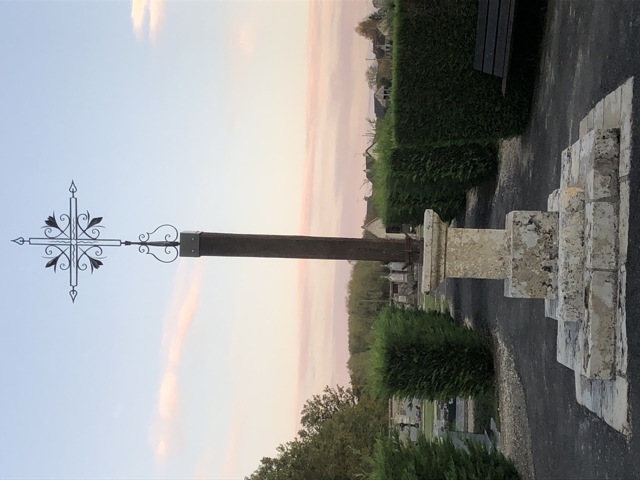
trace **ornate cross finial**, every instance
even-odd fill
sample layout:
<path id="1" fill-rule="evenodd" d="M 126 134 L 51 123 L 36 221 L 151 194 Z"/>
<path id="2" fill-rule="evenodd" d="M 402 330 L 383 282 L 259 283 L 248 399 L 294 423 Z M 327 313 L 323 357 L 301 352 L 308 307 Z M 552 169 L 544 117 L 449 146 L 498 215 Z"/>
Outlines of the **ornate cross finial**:
<path id="1" fill-rule="evenodd" d="M 69 201 L 69 212 L 56 216 L 55 212 L 45 220 L 44 231 L 44 237 L 28 238 L 19 237 L 11 241 L 19 245 L 25 244 L 43 246 L 47 261 L 44 268 L 53 268 L 54 272 L 58 269 L 69 272 L 70 295 L 73 303 L 77 295 L 78 273 L 89 269 L 92 273 L 103 265 L 103 248 L 136 245 L 141 253 L 149 254 L 164 263 L 170 263 L 178 257 L 179 251 L 178 232 L 176 228 L 167 224 L 162 225 L 153 231 L 139 235 L 139 241 L 128 241 L 116 239 L 100 239 L 102 217 L 91 217 L 88 211 L 84 213 L 77 213 L 76 184 L 72 181 L 69 190 L 71 194 Z M 155 237 L 164 240 L 151 240 Z M 154 251 L 151 247 L 158 247 Z"/>

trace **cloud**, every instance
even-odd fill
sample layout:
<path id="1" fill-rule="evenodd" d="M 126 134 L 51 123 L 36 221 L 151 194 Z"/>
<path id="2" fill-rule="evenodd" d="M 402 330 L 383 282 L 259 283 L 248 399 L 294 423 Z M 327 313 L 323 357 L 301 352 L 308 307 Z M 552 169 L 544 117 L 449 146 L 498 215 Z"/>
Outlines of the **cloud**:
<path id="1" fill-rule="evenodd" d="M 165 420 L 169 420 L 174 417 L 177 410 L 178 398 L 178 390 L 177 377 L 175 372 L 169 370 L 165 372 L 164 376 L 161 382 L 158 397 L 158 413 L 161 419 Z"/>
<path id="2" fill-rule="evenodd" d="M 164 0 L 132 0 L 131 9 L 131 18 L 134 32 L 137 38 L 142 38 L 145 28 L 145 19 L 148 19 L 148 36 L 150 40 L 154 40 L 161 25 L 164 17 Z"/>
<path id="3" fill-rule="evenodd" d="M 178 277 L 172 300 L 166 316 L 163 334 L 163 365 L 157 399 L 155 418 L 151 427 L 151 443 L 157 462 L 161 463 L 168 455 L 173 444 L 174 433 L 179 411 L 179 369 L 184 348 L 190 327 L 198 311 L 201 284 L 202 268 L 197 264 L 195 271 L 187 270 L 183 263 L 178 266 Z"/>
<path id="4" fill-rule="evenodd" d="M 370 44 L 354 33 L 353 26 L 368 13 L 369 6 L 363 2 L 316 2 L 310 3 L 308 25 L 308 47 L 306 110 L 306 145 L 302 183 L 300 235 L 331 235 L 357 237 L 361 235 L 359 226 L 366 209 L 359 188 L 363 178 L 361 156 L 366 147 L 367 139 L 361 135 L 366 129 L 369 94 L 362 74 L 367 66 L 365 61 Z M 349 379 L 346 363 L 348 356 L 347 314 L 344 305 L 345 284 L 348 280 L 350 267 L 345 261 L 336 265 L 299 261 L 299 278 L 298 335 L 300 346 L 298 381 L 298 397 L 300 408 L 309 396 L 318 392 L 326 384 L 347 383 Z"/>

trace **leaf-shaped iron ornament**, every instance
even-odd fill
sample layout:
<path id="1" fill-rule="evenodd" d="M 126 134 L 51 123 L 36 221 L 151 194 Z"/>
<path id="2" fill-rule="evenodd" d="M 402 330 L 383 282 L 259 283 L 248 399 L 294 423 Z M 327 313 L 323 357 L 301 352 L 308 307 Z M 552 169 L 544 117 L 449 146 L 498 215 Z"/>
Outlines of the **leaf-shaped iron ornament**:
<path id="1" fill-rule="evenodd" d="M 87 229 L 88 228 L 93 227 L 101 223 L 103 219 L 103 217 L 95 217 L 89 221 Z"/>
<path id="2" fill-rule="evenodd" d="M 91 268 L 92 273 L 94 269 L 96 269 L 101 268 L 99 267 L 103 265 L 103 262 L 98 259 L 91 257 L 89 257 Z"/>
<path id="3" fill-rule="evenodd" d="M 54 214 L 48 217 L 45 221 L 45 225 L 54 228 L 59 229 L 59 227 L 55 217 L 55 211 Z"/>
<path id="4" fill-rule="evenodd" d="M 46 263 L 45 268 L 49 268 L 52 267 L 54 268 L 54 272 L 56 271 L 56 267 L 59 259 L 62 254 L 52 258 Z"/>
<path id="5" fill-rule="evenodd" d="M 164 263 L 169 263 L 177 258 L 179 245 L 178 238 L 178 231 L 173 226 L 165 224 L 150 233 L 146 233 L 139 236 L 139 240 L 135 242 L 117 239 L 100 239 L 103 217 L 91 217 L 89 212 L 78 214 L 76 193 L 77 188 L 73 180 L 69 189 L 70 195 L 68 212 L 57 216 L 55 212 L 46 218 L 44 227 L 44 237 L 26 239 L 21 236 L 11 241 L 21 246 L 25 244 L 43 246 L 48 260 L 44 268 L 53 268 L 54 272 L 61 270 L 69 272 L 70 297 L 74 303 L 77 296 L 78 275 L 80 271 L 90 270 L 92 273 L 104 265 L 102 260 L 104 248 L 128 245 L 137 245 L 140 252 L 150 254 Z M 157 234 L 162 235 L 160 240 L 152 240 L 152 235 Z"/>

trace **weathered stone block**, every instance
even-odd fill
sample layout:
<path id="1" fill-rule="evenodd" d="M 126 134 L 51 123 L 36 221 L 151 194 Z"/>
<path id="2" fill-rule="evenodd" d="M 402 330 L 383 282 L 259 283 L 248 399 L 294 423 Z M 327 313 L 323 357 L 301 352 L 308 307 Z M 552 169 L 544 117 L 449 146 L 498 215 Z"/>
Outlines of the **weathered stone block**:
<path id="1" fill-rule="evenodd" d="M 620 126 L 620 153 L 619 176 L 623 177 L 628 175 L 630 171 L 631 151 L 631 120 L 627 120 Z"/>
<path id="2" fill-rule="evenodd" d="M 571 169 L 569 178 L 566 186 L 581 186 L 584 182 L 584 175 L 581 176 L 581 148 L 582 140 L 577 140 L 571 147 L 570 162 L 571 160 Z M 584 166 L 582 169 L 583 173 L 585 171 Z"/>
<path id="3" fill-rule="evenodd" d="M 615 429 L 625 434 L 630 434 L 630 428 L 628 402 L 628 383 L 626 378 L 619 377 L 615 379 L 615 385 L 614 404 L 613 404 L 611 420 L 609 423 Z"/>
<path id="4" fill-rule="evenodd" d="M 445 273 L 445 278 L 469 278 L 504 279 L 506 275 L 506 257 L 507 253 L 506 242 L 506 230 L 448 228 L 447 235 L 445 260 L 446 258 Z"/>
<path id="5" fill-rule="evenodd" d="M 605 96 L 604 103 L 604 117 L 603 128 L 607 129 L 610 128 L 616 128 L 620 126 L 621 108 L 621 89 L 617 89 Z"/>
<path id="6" fill-rule="evenodd" d="M 585 266 L 589 269 L 605 269 L 612 270 L 617 269 L 617 252 L 618 224 L 617 205 L 609 202 L 592 202 L 585 205 L 585 232 L 584 236 L 585 250 Z"/>
<path id="7" fill-rule="evenodd" d="M 580 367 L 573 370 L 575 374 L 574 377 L 574 386 L 576 394 L 576 399 L 578 404 L 584 405 L 584 391 L 582 387 L 583 382 L 583 378 L 580 372 Z"/>
<path id="8" fill-rule="evenodd" d="M 590 111 L 585 118 L 586 118 L 586 133 L 590 132 L 594 127 L 594 121 L 595 109 L 591 109 Z"/>
<path id="9" fill-rule="evenodd" d="M 559 198 L 561 189 L 556 189 L 548 196 L 547 205 L 547 211 L 556 212 L 558 212 L 560 207 L 560 202 Z M 563 188 L 565 187 L 560 187 Z"/>
<path id="10" fill-rule="evenodd" d="M 610 129 L 608 130 L 595 130 L 586 137 L 581 148 L 581 162 L 585 163 L 586 173 L 586 192 L 588 201 L 614 197 L 618 195 L 618 178 L 619 156 L 620 149 L 619 144 L 619 129 Z"/>
<path id="11" fill-rule="evenodd" d="M 422 289 L 424 293 L 428 293 L 435 289 L 445 279 L 445 255 L 446 247 L 447 227 L 433 210 L 426 210 L 424 215 L 423 232 L 423 260 L 422 283 Z"/>
<path id="12" fill-rule="evenodd" d="M 554 319 L 558 320 L 557 311 L 557 299 L 550 299 L 546 298 L 544 299 L 545 311 L 545 317 Z"/>
<path id="13" fill-rule="evenodd" d="M 558 264 L 558 308 L 557 313 L 559 318 L 566 322 L 581 322 L 584 314 L 584 300 L 583 296 L 584 288 L 584 235 L 585 213 L 585 197 L 584 190 L 573 187 L 560 190 L 559 205 Z"/>
<path id="14" fill-rule="evenodd" d="M 629 184 L 628 179 L 620 182 L 619 187 L 620 191 L 619 196 L 619 213 L 618 217 L 619 221 L 618 238 L 618 261 L 620 265 L 626 262 L 628 249 L 629 225 L 629 203 L 630 197 Z"/>
<path id="15" fill-rule="evenodd" d="M 585 300 L 586 306 L 584 318 L 580 328 L 581 351 L 581 372 L 585 377 L 593 379 L 609 379 L 614 375 L 615 359 L 615 329 L 617 298 L 617 272 L 594 271 L 587 273 L 585 283 Z"/>
<path id="16" fill-rule="evenodd" d="M 603 380 L 593 379 L 588 378 L 580 374 L 579 371 L 576 371 L 575 379 L 576 397 L 579 404 L 584 406 L 600 417 L 602 414 L 602 386 Z"/>
<path id="17" fill-rule="evenodd" d="M 599 101 L 596 105 L 594 109 L 594 129 L 600 129 L 604 128 L 604 105 L 603 101 Z"/>
<path id="18" fill-rule="evenodd" d="M 634 78 L 630 77 L 620 88 L 621 92 L 621 122 L 623 123 L 628 120 L 631 120 L 632 107 Z"/>
<path id="19" fill-rule="evenodd" d="M 506 216 L 507 246 L 509 253 L 507 257 L 507 276 L 505 280 L 505 296 L 513 298 L 555 298 L 557 287 L 558 222 L 558 212 L 512 211 Z"/>
<path id="20" fill-rule="evenodd" d="M 565 322 L 560 318 L 558 321 L 556 358 L 558 362 L 567 367 L 574 370 L 580 370 L 578 358 L 579 346 L 579 333 L 580 327 L 578 322 Z"/>
<path id="21" fill-rule="evenodd" d="M 626 376 L 628 363 L 627 346 L 626 309 L 626 266 L 622 265 L 618 272 L 617 310 L 616 315 L 615 329 L 616 347 L 615 355 L 616 361 L 616 376 Z"/>
<path id="22" fill-rule="evenodd" d="M 561 158 L 561 173 L 560 188 L 564 188 L 569 186 L 571 179 L 571 174 L 572 164 L 571 160 L 572 154 L 572 147 L 569 147 L 562 151 Z"/>
<path id="23" fill-rule="evenodd" d="M 588 131 L 587 122 L 587 118 L 586 116 L 580 121 L 579 126 L 579 136 L 581 137 L 587 133 Z"/>
<path id="24" fill-rule="evenodd" d="M 626 378 L 621 377 L 617 377 L 613 380 L 605 381 L 604 380 L 601 393 L 601 414 L 606 423 L 623 434 L 630 434 L 630 426 L 628 418 L 628 383 Z"/>

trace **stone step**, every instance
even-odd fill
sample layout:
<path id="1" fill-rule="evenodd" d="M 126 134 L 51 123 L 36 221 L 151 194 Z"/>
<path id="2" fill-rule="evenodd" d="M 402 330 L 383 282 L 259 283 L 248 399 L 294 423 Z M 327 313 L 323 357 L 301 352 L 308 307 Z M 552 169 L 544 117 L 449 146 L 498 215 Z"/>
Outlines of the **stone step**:
<path id="1" fill-rule="evenodd" d="M 561 319 L 565 322 L 581 322 L 584 315 L 584 268 L 585 264 L 584 253 L 585 203 L 585 190 L 575 187 L 566 187 L 558 190 L 559 223 L 558 240 L 558 282 L 556 318 Z"/>
<path id="2" fill-rule="evenodd" d="M 620 146 L 618 129 L 592 130 L 581 139 L 581 161 L 586 167 L 584 250 L 584 313 L 579 340 L 581 348 L 580 373 L 589 379 L 611 379 L 615 374 L 616 352 L 616 326 L 618 286 L 618 244 L 619 200 L 618 175 Z"/>
<path id="3" fill-rule="evenodd" d="M 597 271 L 587 271 L 585 283 L 585 312 L 583 320 L 580 325 L 579 342 L 581 349 L 581 374 L 592 379 L 611 379 L 615 374 L 616 340 L 615 336 L 617 301 L 617 272 Z"/>
<path id="4" fill-rule="evenodd" d="M 630 433 L 630 428 L 628 404 L 628 380 L 624 377 L 618 377 L 609 380 L 591 379 L 585 377 L 576 371 L 575 377 L 576 400 L 581 405 L 585 407 L 597 415 L 613 428 L 626 435 Z"/>
<path id="5" fill-rule="evenodd" d="M 558 304 L 557 298 L 552 299 L 546 298 L 544 299 L 545 309 L 545 317 L 552 318 L 557 320 L 558 318 L 557 312 Z M 552 212 L 559 212 L 559 199 L 560 189 L 556 189 L 548 196 L 547 207 L 547 211 Z M 566 151 L 562 153 L 565 155 Z"/>
<path id="6" fill-rule="evenodd" d="M 580 363 L 581 356 L 580 349 L 579 336 L 580 324 L 576 322 L 565 322 L 560 318 L 558 321 L 556 358 L 559 363 L 573 370 L 580 370 Z"/>
<path id="7" fill-rule="evenodd" d="M 506 276 L 504 284 L 504 295 L 511 298 L 555 298 L 557 291 L 558 213 L 554 212 L 526 211 L 512 211 L 507 214 L 506 221 L 507 252 L 506 259 Z"/>

